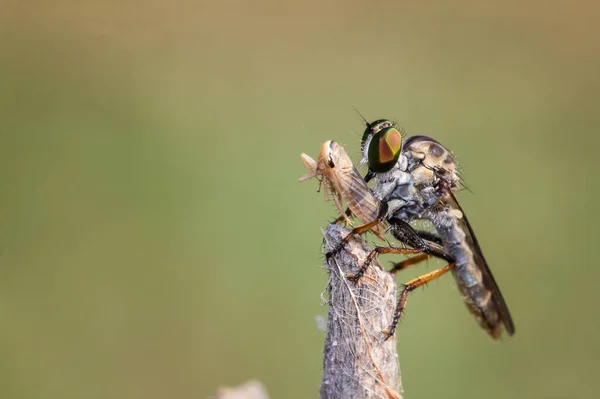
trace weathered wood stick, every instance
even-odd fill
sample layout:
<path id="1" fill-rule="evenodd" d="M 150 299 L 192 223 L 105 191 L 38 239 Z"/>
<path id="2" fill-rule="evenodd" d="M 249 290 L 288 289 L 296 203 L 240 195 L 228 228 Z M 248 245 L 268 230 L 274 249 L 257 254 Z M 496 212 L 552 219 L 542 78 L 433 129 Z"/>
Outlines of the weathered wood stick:
<path id="1" fill-rule="evenodd" d="M 329 297 L 329 308 L 324 350 L 324 367 L 320 393 L 320 399 L 356 399 L 371 398 L 400 399 L 402 390 L 396 341 L 396 335 L 386 340 L 382 330 L 390 324 L 396 303 L 396 284 L 393 276 L 381 268 L 378 262 L 374 261 L 358 283 L 353 283 L 345 276 L 349 273 L 355 273 L 364 262 L 370 250 L 362 239 L 357 236 L 351 239 L 345 248 L 325 262 L 325 267 L 329 273 L 329 280 L 327 290 Z M 330 224 L 324 234 L 324 253 L 334 250 L 348 233 L 346 229 L 336 224 Z"/>

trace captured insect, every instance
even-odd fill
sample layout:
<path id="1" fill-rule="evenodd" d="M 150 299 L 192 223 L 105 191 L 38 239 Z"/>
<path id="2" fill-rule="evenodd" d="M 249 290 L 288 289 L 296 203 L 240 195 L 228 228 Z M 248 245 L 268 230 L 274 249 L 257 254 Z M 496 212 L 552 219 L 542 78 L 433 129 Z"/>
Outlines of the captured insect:
<path id="1" fill-rule="evenodd" d="M 426 219 L 434 224 L 437 234 L 416 232 L 421 238 L 440 242 L 453 259 L 447 265 L 408 282 L 401 294 L 392 324 L 386 333 L 393 334 L 405 304 L 409 292 L 450 271 L 454 276 L 465 303 L 482 328 L 495 339 L 501 336 L 503 324 L 509 336 L 515 333 L 514 324 L 505 301 L 483 255 L 481 248 L 466 216 L 454 195 L 460 184 L 454 157 L 442 144 L 426 136 L 414 136 L 409 138 L 400 146 L 398 142 L 400 133 L 391 121 L 379 120 L 368 124 L 361 142 L 362 159 L 370 166 L 365 181 L 377 177 L 376 197 L 387 205 L 388 211 L 386 218 L 391 225 L 396 220 L 408 222 L 418 219 Z M 424 257 L 402 265 L 406 267 L 415 264 Z"/>
<path id="2" fill-rule="evenodd" d="M 354 228 L 338 248 L 343 248 L 352 235 L 372 231 L 383 241 L 388 221 L 384 217 L 387 213 L 387 207 L 375 197 L 343 148 L 334 141 L 327 141 L 322 146 L 316 162 L 307 154 L 301 154 L 301 159 L 310 172 L 300 178 L 300 182 L 315 177 L 320 180 L 320 187 L 325 187 L 325 199 L 328 200 L 331 193 L 338 209 L 344 218 L 349 222 L 348 215 L 353 214 L 364 223 L 370 223 Z M 369 255 L 366 262 L 357 273 L 347 276 L 356 281 L 360 278 L 375 256 L 380 253 L 405 254 L 430 254 L 448 260 L 453 260 L 452 256 L 438 243 L 428 241 L 420 237 L 410 225 L 402 220 L 392 218 L 388 219 L 391 223 L 391 232 L 397 239 L 413 248 L 376 247 Z M 393 273 L 415 258 L 397 264 L 392 271 Z M 348 205 L 348 210 L 344 212 L 342 201 Z M 334 254 L 328 253 L 328 257 Z"/>
<path id="3" fill-rule="evenodd" d="M 360 174 L 353 164 L 343 147 L 332 140 L 323 143 L 316 161 L 306 154 L 301 154 L 301 159 L 309 171 L 309 173 L 299 178 L 300 182 L 316 177 L 319 181 L 319 190 L 323 187 L 325 194 L 325 200 L 329 201 L 329 194 L 333 197 L 336 206 L 348 223 L 352 225 L 347 213 L 352 213 L 364 223 L 374 221 L 379 217 L 381 205 L 375 198 Z M 372 227 L 372 232 L 384 241 L 385 227 L 382 223 Z M 347 204 L 350 212 L 345 212 L 341 201 Z"/>

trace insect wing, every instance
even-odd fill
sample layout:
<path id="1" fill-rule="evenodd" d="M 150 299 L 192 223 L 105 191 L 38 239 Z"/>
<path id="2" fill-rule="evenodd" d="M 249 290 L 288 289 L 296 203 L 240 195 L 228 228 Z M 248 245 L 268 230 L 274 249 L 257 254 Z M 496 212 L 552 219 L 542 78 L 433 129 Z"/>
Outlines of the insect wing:
<path id="1" fill-rule="evenodd" d="M 347 193 L 344 197 L 349 207 L 355 215 L 365 223 L 373 222 L 379 214 L 380 202 L 376 199 L 357 169 L 353 166 L 352 172 L 346 174 L 346 185 L 345 189 Z M 384 224 L 379 224 L 370 230 L 381 239 L 384 240 L 385 228 Z"/>
<path id="2" fill-rule="evenodd" d="M 444 201 L 454 209 L 462 213 L 461 217 L 457 218 L 459 226 L 464 232 L 467 243 L 472 250 L 476 265 L 481 272 L 484 286 L 491 291 L 491 299 L 498 314 L 509 335 L 513 335 L 515 331 L 514 324 L 507 305 L 495 280 L 482 252 L 481 248 L 468 220 L 466 215 L 460 206 L 453 193 L 449 192 Z"/>

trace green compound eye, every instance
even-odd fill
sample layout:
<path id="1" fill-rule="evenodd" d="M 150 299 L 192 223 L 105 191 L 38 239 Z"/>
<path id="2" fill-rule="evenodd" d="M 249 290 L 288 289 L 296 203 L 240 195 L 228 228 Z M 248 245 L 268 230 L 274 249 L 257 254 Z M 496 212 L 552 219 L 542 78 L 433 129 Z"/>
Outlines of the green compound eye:
<path id="1" fill-rule="evenodd" d="M 393 127 L 388 127 L 381 130 L 373 136 L 368 149 L 368 163 L 371 170 L 376 173 L 384 173 L 390 171 L 397 162 L 401 152 L 402 139 L 400 131 Z"/>
<path id="2" fill-rule="evenodd" d="M 367 122 L 367 127 L 363 134 L 361 141 L 361 153 L 364 148 L 365 144 L 370 136 L 375 134 L 379 132 L 385 128 L 391 127 L 394 125 L 391 121 L 384 119 L 380 119 L 370 123 Z"/>

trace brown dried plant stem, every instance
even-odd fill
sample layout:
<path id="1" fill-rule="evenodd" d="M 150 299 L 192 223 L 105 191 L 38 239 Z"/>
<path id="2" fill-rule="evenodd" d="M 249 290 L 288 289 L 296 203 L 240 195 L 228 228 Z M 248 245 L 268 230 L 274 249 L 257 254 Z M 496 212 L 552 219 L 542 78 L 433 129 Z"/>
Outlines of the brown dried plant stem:
<path id="1" fill-rule="evenodd" d="M 370 250 L 359 236 L 351 239 L 346 247 L 333 257 L 325 261 L 325 267 L 329 273 L 329 280 L 327 290 L 329 297 L 329 308 L 324 350 L 324 367 L 320 393 L 320 399 L 380 398 L 389 399 L 401 398 L 402 387 L 400 376 L 396 340 L 396 335 L 386 340 L 382 330 L 390 324 L 396 302 L 396 284 L 393 276 L 381 269 L 376 260 L 356 284 L 346 278 L 346 274 L 356 272 L 369 254 Z M 324 234 L 325 252 L 335 249 L 349 232 L 344 228 L 335 224 L 330 224 Z"/>

